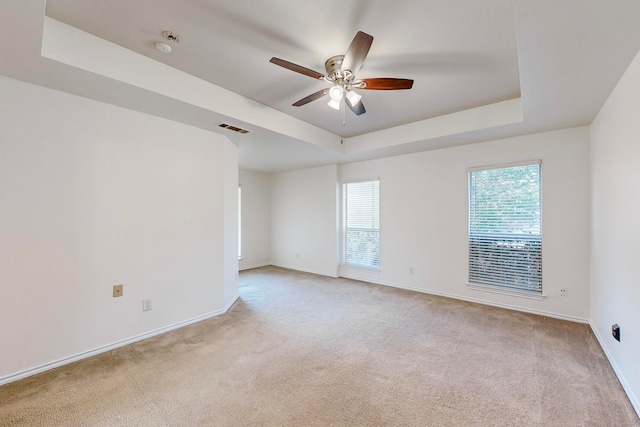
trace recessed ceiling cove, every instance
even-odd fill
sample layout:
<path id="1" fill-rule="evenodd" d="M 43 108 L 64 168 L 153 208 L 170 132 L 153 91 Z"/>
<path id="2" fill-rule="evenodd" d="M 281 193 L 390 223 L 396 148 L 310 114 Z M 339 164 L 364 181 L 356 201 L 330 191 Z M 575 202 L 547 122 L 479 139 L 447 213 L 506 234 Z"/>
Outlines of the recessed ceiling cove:
<path id="1" fill-rule="evenodd" d="M 139 0 L 135 2 L 106 0 L 58 0 L 47 2 L 47 16 L 161 62 L 340 136 L 351 137 L 520 97 L 520 82 L 512 0 L 443 2 L 370 0 L 354 1 L 292 2 L 288 0 L 228 2 L 201 0 L 178 2 L 166 0 Z M 397 77 L 414 81 L 412 90 L 366 90 L 366 114 L 348 115 L 343 123 L 340 112 L 327 107 L 327 102 L 314 102 L 299 108 L 291 104 L 328 86 L 326 82 L 284 70 L 268 62 L 274 56 L 316 70 L 325 70 L 326 59 L 343 54 L 358 31 L 373 35 L 374 39 L 358 75 L 371 79 Z M 157 50 L 155 44 L 164 40 L 161 33 L 168 29 L 181 35 L 181 43 L 172 46 L 172 53 L 168 56 Z"/>

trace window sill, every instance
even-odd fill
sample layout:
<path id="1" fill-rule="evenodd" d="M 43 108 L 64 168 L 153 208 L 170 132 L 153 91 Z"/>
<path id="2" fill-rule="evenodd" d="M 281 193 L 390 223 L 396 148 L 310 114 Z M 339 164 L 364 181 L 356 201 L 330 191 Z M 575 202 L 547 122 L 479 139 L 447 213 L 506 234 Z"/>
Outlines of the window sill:
<path id="1" fill-rule="evenodd" d="M 342 263 L 340 268 L 347 268 L 345 269 L 355 270 L 363 272 L 375 274 L 379 274 L 381 271 L 379 267 L 373 267 L 358 265 L 354 264 Z"/>
<path id="2" fill-rule="evenodd" d="M 543 294 L 536 294 L 529 292 L 516 290 L 504 289 L 495 286 L 472 283 L 465 283 L 469 289 L 480 291 L 505 295 L 518 297 L 527 299 L 538 300 L 543 300 L 546 296 Z"/>

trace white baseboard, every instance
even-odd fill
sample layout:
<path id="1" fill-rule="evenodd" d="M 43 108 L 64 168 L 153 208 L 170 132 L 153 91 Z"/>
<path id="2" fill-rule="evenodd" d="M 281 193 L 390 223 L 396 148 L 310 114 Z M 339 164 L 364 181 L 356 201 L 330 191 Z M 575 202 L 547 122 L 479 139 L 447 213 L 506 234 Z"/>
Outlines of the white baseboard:
<path id="1" fill-rule="evenodd" d="M 199 322 L 226 313 L 237 300 L 240 297 L 238 293 L 224 308 L 180 322 L 122 340 L 103 346 L 99 347 L 35 367 L 2 377 L 0 377 L 0 386 L 62 366 L 71 363 L 93 356 L 130 344 Z"/>
<path id="2" fill-rule="evenodd" d="M 239 298 L 240 297 L 239 293 L 236 293 L 234 297 L 226 304 L 224 308 L 212 313 L 218 313 L 208 317 L 206 318 L 214 317 L 219 315 L 224 314 L 232 307 Z"/>
<path id="3" fill-rule="evenodd" d="M 329 273 L 310 269 L 302 268 L 297 266 L 285 265 L 287 264 L 273 263 L 273 262 L 269 265 L 271 265 L 282 268 L 304 272 L 310 273 L 318 275 L 330 277 L 334 278 L 338 278 L 339 277 L 336 272 L 332 273 Z"/>
<path id="4" fill-rule="evenodd" d="M 271 265 L 268 261 L 267 263 L 261 263 L 247 266 L 243 266 L 239 268 L 239 271 L 247 270 L 256 268 L 263 267 Z"/>
<path id="5" fill-rule="evenodd" d="M 598 332 L 597 328 L 592 324 L 590 324 L 591 329 L 604 352 L 617 377 L 620 382 L 630 401 L 639 418 L 640 418 L 640 401 L 634 393 L 625 378 L 615 361 L 607 347 L 603 338 Z"/>
<path id="6" fill-rule="evenodd" d="M 537 315 L 569 321 L 577 323 L 589 324 L 589 320 L 583 318 L 571 316 L 527 308 L 514 305 L 500 303 L 476 298 L 472 298 L 444 292 L 422 289 L 400 284 L 372 279 L 371 277 L 363 277 L 348 273 L 341 276 L 350 279 L 362 281 L 392 287 L 428 294 L 440 296 L 470 302 L 507 309 L 515 311 L 524 312 Z"/>

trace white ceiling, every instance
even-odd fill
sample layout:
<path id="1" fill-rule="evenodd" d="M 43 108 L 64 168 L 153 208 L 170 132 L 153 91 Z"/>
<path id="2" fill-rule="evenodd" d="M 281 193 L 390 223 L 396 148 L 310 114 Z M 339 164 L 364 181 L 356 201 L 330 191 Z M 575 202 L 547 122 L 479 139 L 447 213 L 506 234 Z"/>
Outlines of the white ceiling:
<path id="1" fill-rule="evenodd" d="M 339 0 L 309 1 L 274 0 L 266 1 L 157 0 L 113 1 L 56 0 L 48 3 L 46 15 L 187 72 L 239 94 L 342 136 L 352 136 L 520 96 L 518 65 L 513 14 L 510 0 L 493 0 L 489 8 L 481 1 L 346 1 Z M 324 61 L 330 57 L 344 54 L 358 29 L 371 34 L 375 40 L 358 77 L 397 77 L 414 79 L 412 91 L 362 91 L 367 113 L 359 117 L 350 114 L 343 130 L 340 114 L 329 109 L 322 100 L 300 107 L 290 106 L 296 101 L 329 85 L 268 63 L 273 55 L 324 73 Z M 170 30 L 180 35 L 182 40 L 168 56 L 153 47 L 163 30 Z"/>
<path id="2" fill-rule="evenodd" d="M 2 74 L 224 133 L 240 145 L 240 167 L 271 172 L 394 155 L 590 123 L 640 47 L 640 2 L 633 0 L 606 1 L 602 0 L 445 0 L 290 1 L 140 0 L 48 0 L 3 3 L 0 7 L 0 21 L 7 34 L 24 35 L 12 46 L 0 46 Z M 212 108 L 158 92 L 106 74 L 39 58 L 44 13 L 51 18 L 165 64 L 242 96 L 257 115 Z M 368 112 L 357 117 L 348 110 L 344 127 L 339 112 L 330 109 L 322 99 L 298 108 L 290 104 L 328 85 L 268 62 L 273 55 L 324 73 L 324 60 L 344 53 L 358 30 L 373 35 L 374 42 L 358 77 L 397 77 L 414 79 L 414 88 L 401 91 L 360 91 Z M 474 129 L 449 127 L 447 132 L 430 132 L 444 114 L 456 121 L 458 112 L 521 98 L 523 120 L 493 121 Z M 153 47 L 166 29 L 183 37 L 170 54 L 163 54 Z M 222 120 L 253 131 L 241 136 L 217 128 Z M 328 148 L 314 142 L 314 132 L 322 139 L 331 134 L 344 145 Z M 293 120 L 292 132 L 270 125 L 284 117 Z M 391 143 L 372 143 L 383 138 Z"/>

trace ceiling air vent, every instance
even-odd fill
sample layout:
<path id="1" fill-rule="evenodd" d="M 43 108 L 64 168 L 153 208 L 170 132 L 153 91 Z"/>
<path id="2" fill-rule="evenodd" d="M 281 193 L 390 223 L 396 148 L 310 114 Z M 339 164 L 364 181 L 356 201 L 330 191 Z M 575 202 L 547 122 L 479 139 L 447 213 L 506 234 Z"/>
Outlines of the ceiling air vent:
<path id="1" fill-rule="evenodd" d="M 250 131 L 243 129 L 224 123 L 219 125 L 220 127 L 225 128 L 229 130 L 243 134 L 246 134 L 250 132 Z"/>

